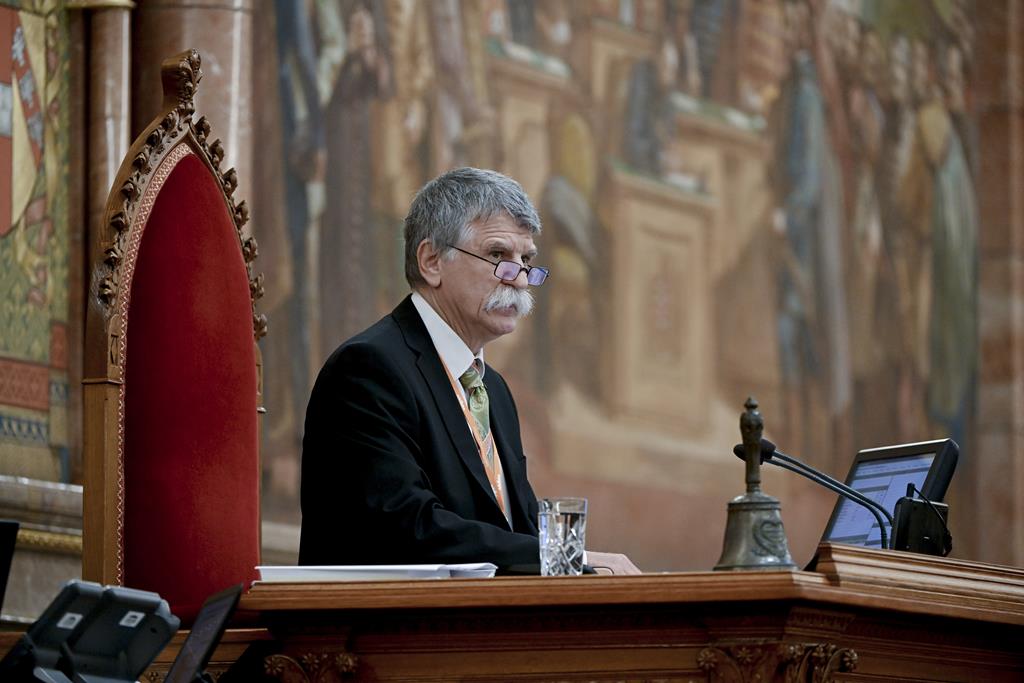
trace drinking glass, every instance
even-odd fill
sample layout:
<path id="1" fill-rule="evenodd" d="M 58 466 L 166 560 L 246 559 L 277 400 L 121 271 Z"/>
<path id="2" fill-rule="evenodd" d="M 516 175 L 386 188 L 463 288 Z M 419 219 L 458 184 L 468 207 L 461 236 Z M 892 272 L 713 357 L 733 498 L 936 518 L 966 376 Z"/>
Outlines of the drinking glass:
<path id="1" fill-rule="evenodd" d="M 540 499 L 538 516 L 541 576 L 577 576 L 582 574 L 585 539 L 587 499 L 569 497 Z"/>

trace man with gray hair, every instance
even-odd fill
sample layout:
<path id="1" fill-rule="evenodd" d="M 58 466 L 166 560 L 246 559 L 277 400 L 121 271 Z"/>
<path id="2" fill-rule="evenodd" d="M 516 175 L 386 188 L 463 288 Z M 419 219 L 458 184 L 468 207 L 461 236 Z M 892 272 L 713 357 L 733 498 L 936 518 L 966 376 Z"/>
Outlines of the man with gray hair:
<path id="1" fill-rule="evenodd" d="M 460 167 L 431 181 L 417 193 L 405 222 L 405 275 L 413 291 L 392 313 L 343 344 L 328 358 L 316 381 L 307 410 L 302 461 L 300 565 L 492 562 L 502 567 L 538 564 L 537 501 L 527 478 L 516 407 L 503 377 L 482 362 L 485 344 L 515 330 L 518 320 L 530 312 L 534 303 L 528 287 L 542 285 L 549 271 L 533 264 L 536 253 L 533 237 L 541 232 L 539 216 L 518 183 L 494 171 Z M 622 555 L 590 553 L 590 562 L 625 574 L 639 571 Z"/>

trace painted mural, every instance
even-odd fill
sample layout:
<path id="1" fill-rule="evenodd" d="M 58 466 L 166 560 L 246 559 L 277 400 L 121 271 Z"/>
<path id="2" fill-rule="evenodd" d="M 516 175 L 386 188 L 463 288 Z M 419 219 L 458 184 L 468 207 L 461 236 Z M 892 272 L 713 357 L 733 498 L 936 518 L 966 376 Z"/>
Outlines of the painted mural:
<path id="1" fill-rule="evenodd" d="M 256 100 L 275 103 L 255 113 L 255 125 L 275 162 L 258 166 L 253 216 L 267 278 L 265 307 L 274 329 L 266 341 L 265 513 L 274 520 L 297 521 L 298 466 L 304 407 L 317 369 L 337 344 L 389 311 L 408 290 L 402 276 L 401 220 L 418 186 L 457 164 L 496 168 L 520 180 L 542 214 L 541 258 L 553 274 L 538 294 L 537 312 L 515 334 L 488 347 L 488 358 L 509 380 L 518 401 L 534 485 L 540 495 L 573 494 L 591 497 L 592 537 L 604 548 L 625 551 L 646 569 L 702 568 L 718 553 L 726 500 L 740 492 L 742 474 L 729 454 L 744 398 L 759 397 L 771 439 L 838 476 L 858 448 L 951 435 L 963 444 L 970 436 L 977 373 L 977 220 L 973 180 L 978 162 L 969 85 L 974 41 L 970 2 L 963 0 L 464 0 L 279 0 L 256 10 Z M 827 498 L 770 478 L 797 546 L 813 544 L 827 517 Z M 49 372 L 47 357 L 24 354 Z"/>
<path id="2" fill-rule="evenodd" d="M 5 294 L 0 300 L 0 472 L 54 481 L 70 481 L 68 422 L 68 231 L 67 218 L 68 138 L 68 97 L 67 20 L 63 2 L 56 0 L 25 0 L 0 6 L 0 290 Z"/>

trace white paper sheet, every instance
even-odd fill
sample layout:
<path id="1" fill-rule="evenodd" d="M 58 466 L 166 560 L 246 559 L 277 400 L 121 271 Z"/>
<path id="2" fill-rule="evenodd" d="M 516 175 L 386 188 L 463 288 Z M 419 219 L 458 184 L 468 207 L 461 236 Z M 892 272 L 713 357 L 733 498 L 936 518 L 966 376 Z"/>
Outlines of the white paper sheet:
<path id="1" fill-rule="evenodd" d="M 445 578 L 487 578 L 495 576 L 496 565 L 489 563 L 468 563 L 464 564 L 365 565 L 325 566 L 257 566 L 261 582 L 280 582 L 284 583 L 392 580 Z"/>

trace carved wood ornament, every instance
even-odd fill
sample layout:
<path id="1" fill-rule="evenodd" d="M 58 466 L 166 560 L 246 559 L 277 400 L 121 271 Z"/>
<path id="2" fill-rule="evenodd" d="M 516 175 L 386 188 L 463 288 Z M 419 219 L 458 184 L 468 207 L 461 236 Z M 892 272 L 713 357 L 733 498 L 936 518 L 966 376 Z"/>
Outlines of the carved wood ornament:
<path id="1" fill-rule="evenodd" d="M 324 652 L 303 654 L 295 658 L 282 654 L 267 656 L 264 661 L 265 673 L 283 683 L 339 683 L 355 672 L 359 661 L 354 654 L 344 652 Z"/>
<path id="2" fill-rule="evenodd" d="M 707 673 L 709 683 L 765 683 L 769 681 L 779 680 L 779 673 L 786 683 L 831 683 L 836 673 L 851 672 L 857 667 L 858 654 L 850 648 L 841 648 L 833 644 L 813 643 L 744 643 L 740 644 L 715 646 L 702 649 L 698 655 L 698 666 Z"/>
<path id="3" fill-rule="evenodd" d="M 205 116 L 193 121 L 195 92 L 202 77 L 200 54 L 193 48 L 164 61 L 160 70 L 164 96 L 160 114 L 133 143 L 115 179 L 106 208 L 101 262 L 93 263 L 86 331 L 86 497 L 103 495 L 103 505 L 86 501 L 86 516 L 103 519 L 87 533 L 83 559 L 83 576 L 106 583 L 123 583 L 124 469 L 124 385 L 126 336 L 133 275 L 143 233 L 160 190 L 180 160 L 193 155 L 205 164 L 220 185 L 228 213 L 234 223 L 249 282 L 254 343 L 267 333 L 267 316 L 257 313 L 255 303 L 264 293 L 263 274 L 254 274 L 252 265 L 259 251 L 255 239 L 242 231 L 250 216 L 246 202 L 234 200 L 238 181 L 235 169 L 221 170 L 225 150 L 219 139 L 210 140 L 211 125 Z M 103 401 L 116 405 L 116 410 L 106 406 L 90 410 L 88 402 L 98 395 L 102 391 Z M 97 347 L 103 339 L 102 354 Z"/>
<path id="4" fill-rule="evenodd" d="M 124 255 L 137 256 L 138 243 L 158 191 L 176 164 L 186 154 L 196 154 L 207 163 L 220 183 L 238 234 L 250 281 L 250 293 L 254 304 L 253 315 L 254 338 L 258 340 L 266 334 L 266 317 L 255 312 L 255 301 L 263 296 L 263 274 L 253 275 L 252 263 L 259 253 L 254 237 L 244 235 L 243 228 L 250 218 L 246 201 L 235 202 L 233 195 L 239 181 L 234 167 L 223 172 L 220 167 L 225 153 L 220 139 L 209 141 L 211 126 L 205 116 L 193 123 L 195 92 L 202 77 L 200 54 L 193 48 L 163 62 L 161 73 L 164 91 L 163 118 L 151 125 L 142 144 L 137 143 L 130 151 L 131 171 L 121 182 L 119 194 L 111 197 L 107 212 L 112 239 L 104 251 L 106 272 L 100 273 L 96 296 L 108 314 L 108 329 L 119 340 L 123 337 L 124 321 L 115 319 L 114 314 L 126 307 L 130 296 L 130 278 L 135 260 Z M 129 253 L 134 246 L 136 253 Z"/>

